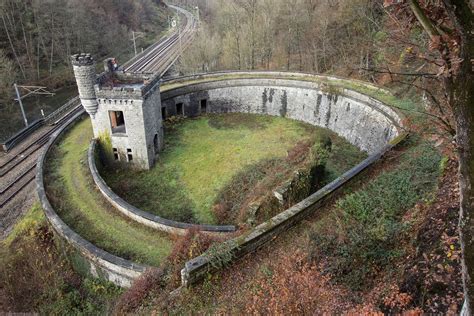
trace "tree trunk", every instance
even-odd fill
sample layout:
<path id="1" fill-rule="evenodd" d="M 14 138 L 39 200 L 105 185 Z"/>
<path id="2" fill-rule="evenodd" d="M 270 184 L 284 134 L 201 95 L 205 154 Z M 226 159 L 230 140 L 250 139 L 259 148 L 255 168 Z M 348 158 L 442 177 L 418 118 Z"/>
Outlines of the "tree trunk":
<path id="1" fill-rule="evenodd" d="M 474 272 L 474 152 L 474 74 L 473 70 L 474 52 L 474 16 L 467 0 L 444 0 L 448 14 L 455 25 L 461 36 L 460 55 L 462 62 L 455 78 L 448 82 L 449 101 L 453 108 L 456 123 L 459 164 L 459 178 L 461 199 L 460 204 L 460 239 L 463 256 L 462 260 L 463 272 L 463 280 L 465 299 L 464 313 L 470 316 L 474 302 L 474 286 L 473 282 Z"/>
<path id="2" fill-rule="evenodd" d="M 474 293 L 474 287 L 472 283 L 472 278 L 474 275 L 474 194 L 473 190 L 474 182 L 474 86 L 474 76 L 470 75 L 465 77 L 466 81 L 462 82 L 458 81 L 454 84 L 453 99 L 456 105 L 455 110 L 455 115 L 457 135 L 457 142 L 459 149 L 458 153 L 459 159 L 459 178 L 461 199 L 460 204 L 460 228 L 461 244 L 463 255 L 463 265 L 464 285 L 467 307 L 472 307 L 474 304 L 472 297 Z"/>
<path id="3" fill-rule="evenodd" d="M 8 27 L 6 23 L 4 15 L 2 15 L 3 24 L 7 35 L 8 40 L 12 50 L 12 52 L 19 67 L 23 77 L 23 78 L 27 79 L 26 78 L 25 72 L 17 54 L 14 46 L 13 43 Z"/>

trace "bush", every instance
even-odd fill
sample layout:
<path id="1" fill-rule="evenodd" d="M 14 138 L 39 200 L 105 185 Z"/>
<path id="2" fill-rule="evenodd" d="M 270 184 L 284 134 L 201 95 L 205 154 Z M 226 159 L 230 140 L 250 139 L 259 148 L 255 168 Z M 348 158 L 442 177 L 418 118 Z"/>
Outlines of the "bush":
<path id="1" fill-rule="evenodd" d="M 296 252 L 295 256 L 287 257 L 281 262 L 269 267 L 265 267 L 263 273 L 266 277 L 255 280 L 255 285 L 250 296 L 250 299 L 246 300 L 245 314 L 254 315 L 315 315 L 336 314 L 333 309 L 340 303 L 342 294 L 331 287 L 330 278 L 326 275 L 321 275 L 316 267 L 306 262 L 304 257 L 300 253 Z M 331 310 L 328 309 L 328 302 L 333 302 L 335 306 L 331 306 Z"/>
<path id="2" fill-rule="evenodd" d="M 117 314 L 129 313 L 137 309 L 145 300 L 148 297 L 165 287 L 166 283 L 163 277 L 164 275 L 163 270 L 154 268 L 148 270 L 134 282 L 132 286 L 121 296 L 115 307 L 115 311 L 119 313 Z"/>
<path id="3" fill-rule="evenodd" d="M 170 254 L 159 268 L 150 269 L 134 282 L 131 288 L 126 291 L 119 299 L 115 309 L 117 314 L 136 313 L 147 299 L 154 298 L 163 308 L 166 304 L 165 301 L 169 299 L 169 293 L 180 285 L 180 272 L 186 261 L 198 256 L 205 252 L 213 243 L 219 240 L 208 235 L 202 233 L 196 228 L 192 228 L 187 230 L 186 234 L 177 239 Z"/>
<path id="4" fill-rule="evenodd" d="M 405 153 L 401 163 L 396 170 L 384 172 L 362 189 L 346 196 L 337 202 L 337 212 L 329 219 L 331 223 L 323 223 L 316 227 L 310 235 L 310 246 L 312 258 L 328 256 L 327 270 L 334 275 L 336 279 L 348 285 L 355 290 L 359 290 L 369 283 L 370 277 L 373 272 L 385 266 L 392 260 L 402 255 L 398 245 L 404 234 L 408 225 L 402 219 L 406 211 L 411 208 L 420 200 L 428 197 L 429 192 L 433 190 L 440 172 L 441 156 L 432 146 L 423 143 Z M 322 227 L 324 225 L 338 228 L 330 230 Z"/>
<path id="5" fill-rule="evenodd" d="M 15 228 L 13 234 L 0 246 L 0 286 L 3 295 L 0 299 L 0 305 L 4 309 L 3 312 L 36 312 L 42 314 L 103 314 L 107 312 L 116 296 L 120 293 L 121 289 L 108 282 L 96 280 L 85 279 L 75 272 L 69 262 L 56 247 L 53 233 L 49 228 L 41 215 L 41 208 L 36 204 L 22 221 Z"/>

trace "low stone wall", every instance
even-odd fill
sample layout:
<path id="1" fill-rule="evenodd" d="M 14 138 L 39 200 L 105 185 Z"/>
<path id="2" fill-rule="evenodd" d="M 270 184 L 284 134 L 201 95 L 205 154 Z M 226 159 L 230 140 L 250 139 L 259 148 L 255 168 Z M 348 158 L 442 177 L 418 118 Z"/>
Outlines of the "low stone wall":
<path id="1" fill-rule="evenodd" d="M 86 265 L 86 272 L 93 276 L 102 278 L 112 282 L 117 285 L 124 287 L 130 287 L 133 281 L 143 273 L 148 267 L 124 259 L 111 254 L 95 246 L 76 233 L 60 218 L 51 205 L 45 192 L 44 181 L 44 165 L 48 154 L 59 138 L 63 134 L 78 121 L 85 111 L 81 111 L 70 119 L 64 126 L 53 134 L 43 153 L 38 159 L 36 176 L 37 192 L 45 214 L 56 234 L 74 248 L 83 260 Z"/>
<path id="2" fill-rule="evenodd" d="M 313 213 L 331 196 L 348 182 L 383 156 L 388 151 L 401 142 L 405 138 L 407 134 L 402 134 L 376 153 L 370 156 L 362 162 L 335 180 L 307 198 L 242 235 L 238 237 L 225 242 L 211 252 L 206 253 L 187 262 L 181 271 L 182 285 L 188 286 L 200 280 L 208 274 L 217 270 L 221 267 L 230 264 L 232 260 L 236 260 L 253 251 L 279 234 L 293 226 L 307 216 Z"/>
<path id="3" fill-rule="evenodd" d="M 191 228 L 196 228 L 204 232 L 213 233 L 226 233 L 233 232 L 236 230 L 235 226 L 203 225 L 198 225 L 168 220 L 141 210 L 125 201 L 111 190 L 99 173 L 96 164 L 96 154 L 97 140 L 92 140 L 88 152 L 88 157 L 89 167 L 94 181 L 99 190 L 102 194 L 110 203 L 114 207 L 124 215 L 146 226 L 172 234 L 182 235 L 186 234 L 186 231 Z"/>

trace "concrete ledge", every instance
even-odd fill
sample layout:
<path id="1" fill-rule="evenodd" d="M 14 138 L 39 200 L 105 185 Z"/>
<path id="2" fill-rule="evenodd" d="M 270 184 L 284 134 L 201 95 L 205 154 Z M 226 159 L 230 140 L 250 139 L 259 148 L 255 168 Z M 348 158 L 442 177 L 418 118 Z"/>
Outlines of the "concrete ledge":
<path id="1" fill-rule="evenodd" d="M 352 82 L 370 89 L 385 92 L 383 93 L 391 94 L 388 90 L 373 84 L 361 80 L 347 79 L 342 77 L 318 75 L 319 74 L 301 72 L 281 71 L 263 71 L 257 70 L 251 71 L 230 70 L 226 71 L 219 71 L 207 73 L 200 73 L 192 75 L 182 76 L 174 78 L 170 78 L 162 81 L 162 86 L 178 84 L 196 80 L 208 81 L 223 80 L 227 77 L 236 75 L 246 77 L 266 76 L 276 78 L 294 78 L 300 80 L 305 79 L 314 79 L 325 80 L 335 82 Z"/>
<path id="2" fill-rule="evenodd" d="M 256 227 L 250 231 L 238 237 L 225 242 L 216 250 L 211 253 L 206 253 L 187 262 L 181 271 L 182 285 L 188 286 L 200 280 L 209 273 L 214 272 L 224 265 L 232 262 L 222 262 L 222 258 L 232 258 L 231 261 L 236 260 L 253 251 L 276 236 L 293 226 L 304 218 L 316 211 L 325 201 L 352 179 L 379 159 L 387 152 L 406 138 L 407 134 L 403 133 L 392 141 L 378 152 L 370 156 L 362 162 L 332 182 L 297 204 Z"/>
<path id="3" fill-rule="evenodd" d="M 94 182 L 102 194 L 109 202 L 116 209 L 126 216 L 146 226 L 172 234 L 184 235 L 188 229 L 195 228 L 203 232 L 214 233 L 227 233 L 236 231 L 236 227 L 231 225 L 227 226 L 211 225 L 199 225 L 180 222 L 166 219 L 146 212 L 128 203 L 111 190 L 99 173 L 96 164 L 95 156 L 97 144 L 97 140 L 92 140 L 88 152 L 88 158 L 89 166 Z"/>
<path id="4" fill-rule="evenodd" d="M 57 141 L 59 137 L 63 134 L 78 121 L 85 111 L 82 110 L 71 118 L 64 126 L 53 134 L 44 151 L 38 159 L 36 176 L 37 192 L 45 214 L 49 222 L 58 236 L 65 240 L 69 244 L 76 249 L 89 265 L 88 272 L 95 277 L 102 277 L 115 284 L 124 287 L 128 287 L 132 285 L 133 280 L 140 276 L 148 267 L 113 255 L 95 246 L 91 243 L 83 238 L 75 232 L 60 218 L 51 205 L 45 193 L 44 180 L 43 176 L 45 160 L 52 147 Z"/>

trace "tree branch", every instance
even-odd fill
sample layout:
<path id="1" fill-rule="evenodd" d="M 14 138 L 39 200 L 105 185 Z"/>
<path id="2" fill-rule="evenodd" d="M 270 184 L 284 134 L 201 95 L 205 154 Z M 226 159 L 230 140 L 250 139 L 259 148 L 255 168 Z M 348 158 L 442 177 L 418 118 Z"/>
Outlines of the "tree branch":
<path id="1" fill-rule="evenodd" d="M 432 22 L 425 14 L 423 10 L 420 6 L 417 0 L 409 0 L 408 3 L 415 16 L 427 33 L 432 40 L 435 40 L 435 38 L 441 35 L 436 27 Z"/>
<path id="2" fill-rule="evenodd" d="M 377 73 L 387 73 L 393 75 L 409 76 L 424 77 L 435 77 L 438 75 L 435 73 L 407 73 L 393 72 L 389 70 L 384 71 L 371 68 L 365 68 L 359 67 L 358 70 L 363 70 L 372 72 Z"/>

